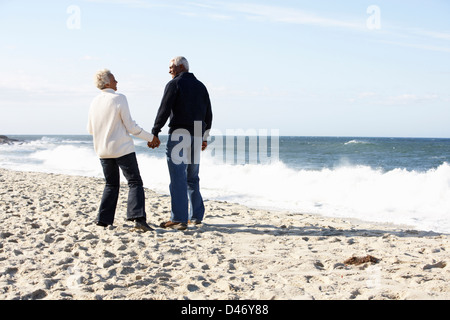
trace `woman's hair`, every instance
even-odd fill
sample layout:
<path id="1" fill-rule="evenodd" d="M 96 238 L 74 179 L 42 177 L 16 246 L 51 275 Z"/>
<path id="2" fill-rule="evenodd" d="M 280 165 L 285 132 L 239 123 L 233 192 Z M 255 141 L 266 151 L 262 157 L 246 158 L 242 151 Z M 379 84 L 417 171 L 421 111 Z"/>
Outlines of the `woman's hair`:
<path id="1" fill-rule="evenodd" d="M 105 69 L 97 71 L 94 77 L 94 80 L 95 84 L 100 90 L 104 89 L 106 84 L 110 84 L 110 77 L 111 73 L 110 70 L 106 69 Z"/>
<path id="2" fill-rule="evenodd" d="M 172 59 L 172 62 L 173 60 L 175 66 L 185 65 L 184 66 L 187 72 L 188 70 L 189 72 L 189 64 L 186 58 L 182 56 L 178 56 Z"/>

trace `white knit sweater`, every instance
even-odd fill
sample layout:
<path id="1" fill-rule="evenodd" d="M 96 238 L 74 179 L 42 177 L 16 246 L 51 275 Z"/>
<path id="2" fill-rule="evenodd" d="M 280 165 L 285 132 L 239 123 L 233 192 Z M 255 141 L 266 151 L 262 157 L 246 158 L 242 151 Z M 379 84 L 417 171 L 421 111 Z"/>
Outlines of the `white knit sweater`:
<path id="1" fill-rule="evenodd" d="M 99 157 L 104 159 L 111 158 L 117 158 L 135 152 L 133 140 L 129 134 L 133 135 L 147 141 L 153 141 L 153 134 L 144 130 L 132 119 L 126 97 L 122 94 L 118 94 L 112 89 L 103 89 L 101 93 L 92 101 L 89 112 L 89 116 L 87 130 L 93 137 L 95 151 Z"/>

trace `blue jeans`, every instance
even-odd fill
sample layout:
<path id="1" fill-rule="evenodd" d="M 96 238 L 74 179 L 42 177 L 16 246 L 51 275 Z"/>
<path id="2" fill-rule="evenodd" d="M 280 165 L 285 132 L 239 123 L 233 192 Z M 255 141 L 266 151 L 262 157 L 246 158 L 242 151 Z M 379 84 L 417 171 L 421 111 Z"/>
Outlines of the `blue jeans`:
<path id="1" fill-rule="evenodd" d="M 113 223 L 119 195 L 120 183 L 120 173 L 119 168 L 121 169 L 124 176 L 128 182 L 129 189 L 127 207 L 127 220 L 134 220 L 137 218 L 146 218 L 145 205 L 145 196 L 143 186 L 143 182 L 141 178 L 135 153 L 132 153 L 119 158 L 109 159 L 100 159 L 102 165 L 106 183 L 103 194 L 97 219 L 97 222 L 101 222 L 108 225 L 112 225 Z"/>
<path id="2" fill-rule="evenodd" d="M 166 151 L 167 160 L 170 178 L 171 210 L 171 221 L 176 222 L 187 223 L 188 220 L 202 222 L 205 211 L 203 200 L 200 192 L 199 181 L 199 163 L 201 144 L 201 138 L 199 139 L 192 137 L 188 134 L 182 135 L 182 140 L 172 141 L 172 137 L 177 140 L 177 135 L 171 134 L 168 139 Z M 197 144 L 200 140 L 200 145 Z"/>

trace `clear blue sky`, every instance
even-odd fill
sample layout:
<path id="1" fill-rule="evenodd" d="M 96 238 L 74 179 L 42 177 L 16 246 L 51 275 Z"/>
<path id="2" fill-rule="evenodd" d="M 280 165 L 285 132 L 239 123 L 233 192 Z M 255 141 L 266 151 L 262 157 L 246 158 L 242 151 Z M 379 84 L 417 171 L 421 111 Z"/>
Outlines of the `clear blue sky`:
<path id="1" fill-rule="evenodd" d="M 214 127 L 224 133 L 226 129 L 279 129 L 281 135 L 330 136 L 450 137 L 450 0 L 402 0 L 234 1 L 184 1 L 130 0 L 40 1 L 0 0 L 0 134 L 85 134 L 86 119 L 90 101 L 98 92 L 92 80 L 95 71 L 105 67 L 111 69 L 119 82 L 119 91 L 128 97 L 133 118 L 145 129 L 150 130 L 166 84 L 170 79 L 168 72 L 169 59 L 178 55 L 185 55 L 190 62 L 192 72 L 208 87 L 213 105 Z"/>

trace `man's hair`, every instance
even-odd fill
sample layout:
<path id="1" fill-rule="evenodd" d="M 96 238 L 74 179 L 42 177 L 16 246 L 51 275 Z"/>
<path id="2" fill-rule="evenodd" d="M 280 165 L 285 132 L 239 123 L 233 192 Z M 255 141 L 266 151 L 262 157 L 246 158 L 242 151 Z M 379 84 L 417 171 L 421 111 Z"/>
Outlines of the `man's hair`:
<path id="1" fill-rule="evenodd" d="M 182 56 L 178 56 L 172 59 L 172 62 L 173 60 L 175 66 L 185 65 L 184 66 L 187 72 L 188 70 L 189 72 L 189 64 L 186 58 Z"/>
<path id="2" fill-rule="evenodd" d="M 107 84 L 110 84 L 110 78 L 109 78 L 111 74 L 110 70 L 106 69 L 105 69 L 97 71 L 94 77 L 94 81 L 96 86 L 101 90 L 104 89 Z"/>

